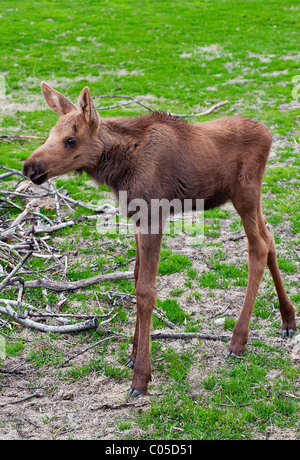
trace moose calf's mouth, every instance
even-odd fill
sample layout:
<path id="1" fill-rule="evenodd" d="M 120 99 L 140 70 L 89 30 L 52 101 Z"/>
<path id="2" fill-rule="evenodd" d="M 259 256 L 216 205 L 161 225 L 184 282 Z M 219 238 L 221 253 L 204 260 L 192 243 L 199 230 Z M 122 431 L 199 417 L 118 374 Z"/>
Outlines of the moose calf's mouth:
<path id="1" fill-rule="evenodd" d="M 43 174 L 36 178 L 32 178 L 31 181 L 36 185 L 40 185 L 46 181 L 47 179 L 47 173 Z"/>

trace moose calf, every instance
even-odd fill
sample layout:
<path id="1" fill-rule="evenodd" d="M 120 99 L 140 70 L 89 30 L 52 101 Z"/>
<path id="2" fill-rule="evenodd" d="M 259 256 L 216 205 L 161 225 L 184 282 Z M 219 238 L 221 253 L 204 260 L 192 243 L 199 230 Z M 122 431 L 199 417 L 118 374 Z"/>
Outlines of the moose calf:
<path id="1" fill-rule="evenodd" d="M 60 116 L 56 125 L 51 129 L 49 137 L 45 143 L 31 154 L 24 164 L 23 173 L 36 184 L 41 184 L 51 177 L 74 171 L 84 171 L 99 183 L 109 185 L 118 197 L 120 191 L 126 191 L 128 202 L 138 198 L 146 201 L 151 218 L 151 200 L 204 199 L 204 209 L 213 208 L 231 200 L 242 221 L 248 241 L 249 274 L 245 300 L 238 320 L 234 329 L 229 349 L 231 355 L 240 356 L 244 351 L 248 336 L 250 320 L 257 292 L 266 264 L 269 268 L 277 291 L 282 322 L 282 337 L 291 337 L 296 329 L 294 309 L 285 291 L 276 258 L 274 240 L 262 215 L 261 202 L 261 189 L 263 176 L 273 138 L 267 127 L 260 123 L 244 117 L 226 117 L 212 121 L 188 123 L 181 119 L 162 113 L 152 113 L 132 119 L 120 118 L 101 119 L 93 103 L 88 87 L 84 88 L 80 94 L 77 107 L 66 97 L 42 82 L 42 92 L 50 108 Z M 160 222 L 159 231 L 155 233 L 135 231 L 136 249 L 135 279 L 137 306 L 137 315 L 132 354 L 128 363 L 135 369 L 130 392 L 134 396 L 147 393 L 147 385 L 151 377 L 150 350 L 150 333 L 151 319 L 156 297 L 156 280 L 164 222 Z"/>

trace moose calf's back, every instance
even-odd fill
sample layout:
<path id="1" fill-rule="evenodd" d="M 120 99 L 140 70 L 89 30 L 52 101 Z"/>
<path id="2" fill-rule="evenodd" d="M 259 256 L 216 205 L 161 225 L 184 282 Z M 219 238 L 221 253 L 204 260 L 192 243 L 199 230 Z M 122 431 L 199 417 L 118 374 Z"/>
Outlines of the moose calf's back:
<path id="1" fill-rule="evenodd" d="M 204 199 L 206 209 L 220 205 L 232 198 L 238 181 L 256 177 L 261 180 L 267 160 L 272 140 L 271 134 L 267 127 L 260 123 L 245 117 L 226 117 L 211 121 L 191 124 L 163 113 L 159 113 L 139 117 L 129 125 L 129 121 L 115 120 L 114 125 L 111 129 L 123 130 L 129 138 L 128 144 L 132 146 L 138 146 L 132 154 L 132 163 L 128 166 L 128 158 L 123 158 L 123 168 L 127 168 L 136 173 L 132 175 L 130 184 L 123 185 L 125 189 L 129 186 L 132 194 L 147 201 L 151 198 L 165 198 L 170 200 L 174 198 L 187 199 Z M 110 183 L 117 193 L 121 184 L 119 179 L 118 184 Z"/>

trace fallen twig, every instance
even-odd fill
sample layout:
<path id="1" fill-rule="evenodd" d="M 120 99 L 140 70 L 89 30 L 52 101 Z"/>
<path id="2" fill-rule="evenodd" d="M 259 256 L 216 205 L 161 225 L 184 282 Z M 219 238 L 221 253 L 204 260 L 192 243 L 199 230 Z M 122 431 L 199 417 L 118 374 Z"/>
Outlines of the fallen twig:
<path id="1" fill-rule="evenodd" d="M 101 205 L 102 206 L 93 205 L 89 203 L 85 203 L 79 200 L 76 200 L 68 196 L 61 193 L 61 192 L 57 191 L 57 196 L 75 205 L 81 206 L 99 213 L 105 213 L 107 212 L 114 213 L 118 212 L 118 209 L 111 205 L 107 204 Z M 50 195 L 55 193 L 52 190 L 44 184 L 40 185 L 40 186 L 43 190 L 47 191 Z"/>
<path id="2" fill-rule="evenodd" d="M 28 194 L 20 192 L 7 190 L 0 190 L 0 193 L 6 195 L 23 197 L 24 198 L 44 198 L 48 196 L 48 193 L 44 194 L 37 194 L 39 193 L 32 194 Z"/>
<path id="3" fill-rule="evenodd" d="M 190 114 L 173 114 L 171 113 L 169 114 L 175 117 L 184 118 L 196 116 L 202 116 L 207 115 L 212 113 L 219 108 L 230 103 L 226 100 L 225 100 L 214 105 L 206 110 L 205 111 L 196 113 L 197 112 L 193 112 Z"/>
<path id="4" fill-rule="evenodd" d="M 22 197 L 39 198 L 44 198 L 49 195 L 53 195 L 58 197 L 62 199 L 67 202 L 92 210 L 99 213 L 104 213 L 108 212 L 113 213 L 117 213 L 118 209 L 113 206 L 109 204 L 100 205 L 100 206 L 95 205 L 78 200 L 76 200 L 62 193 L 57 190 L 54 190 L 44 184 L 38 186 L 47 192 L 46 194 L 28 194 L 17 192 L 12 191 L 0 190 L 0 194 L 1 193 L 8 195 L 14 195 Z M 0 176 L 0 180 L 6 177 L 13 175 L 19 175 L 25 179 L 29 179 L 20 171 L 15 169 L 5 167 L 2 165 L 0 165 L 0 169 L 4 169 L 8 172 Z"/>
<path id="5" fill-rule="evenodd" d="M 68 363 L 72 360 L 98 345 L 101 343 L 114 338 L 118 336 L 114 335 L 112 336 L 111 336 L 104 338 L 81 351 L 72 356 L 62 363 L 57 367 L 58 369 L 62 367 Z"/>
<path id="6" fill-rule="evenodd" d="M 69 291 L 73 290 L 82 289 L 102 282 L 109 281 L 113 281 L 127 279 L 134 279 L 134 271 L 127 271 L 123 272 L 109 273 L 100 275 L 86 279 L 76 281 L 60 282 L 55 281 L 46 279 L 41 279 L 29 281 L 25 281 L 24 286 L 26 288 L 44 288 L 49 289 L 55 291 Z"/>
<path id="7" fill-rule="evenodd" d="M 157 111 L 147 106 L 136 99 L 130 96 L 126 95 L 103 95 L 99 96 L 95 96 L 91 99 L 102 99 L 107 98 L 105 99 L 113 98 L 126 99 L 130 100 L 126 102 L 122 102 L 118 104 L 97 108 L 98 112 L 99 111 L 116 108 L 126 106 L 130 104 L 137 104 L 145 108 L 152 113 Z M 212 113 L 219 108 L 230 103 L 226 100 L 214 105 L 204 111 L 200 112 L 193 112 L 189 114 L 178 114 L 167 112 L 170 115 L 179 118 L 184 118 L 196 116 L 204 116 Z"/>
<path id="8" fill-rule="evenodd" d="M 11 369 L 13 370 L 7 369 L 0 369 L 0 375 L 1 373 L 6 374 L 17 374 L 21 375 L 26 373 L 26 371 L 20 371 L 16 369 Z"/>
<path id="9" fill-rule="evenodd" d="M 91 329 L 97 329 L 99 325 L 98 318 L 92 318 L 86 321 L 74 324 L 69 325 L 57 326 L 48 325 L 39 323 L 31 320 L 27 317 L 23 318 L 24 317 L 18 317 L 17 311 L 16 313 L 8 303 L 5 307 L 0 307 L 0 313 L 8 315 L 16 321 L 21 324 L 29 328 L 31 328 L 41 331 L 39 332 L 67 333 L 81 331 Z"/>
<path id="10" fill-rule="evenodd" d="M 10 284 L 11 280 L 13 277 L 17 272 L 25 263 L 31 255 L 32 255 L 33 251 L 29 251 L 22 259 L 18 264 L 9 274 L 0 284 L 0 291 Z"/>
<path id="11" fill-rule="evenodd" d="M 32 140 L 30 139 L 39 140 L 44 140 L 47 138 L 43 137 L 27 135 L 0 135 L 0 139 L 8 139 L 25 140 Z"/>
<path id="12" fill-rule="evenodd" d="M 27 204 L 24 210 L 14 221 L 11 225 L 10 228 L 0 234 L 1 238 L 10 238 L 15 232 L 17 227 L 26 217 L 29 213 L 30 212 L 30 208 L 35 204 L 36 200 L 34 199 Z"/>
<path id="13" fill-rule="evenodd" d="M 43 395 L 39 392 L 36 392 L 32 394 L 21 399 L 14 401 L 10 401 L 4 404 L 0 405 L 0 407 L 4 407 L 8 405 L 10 405 L 17 404 L 22 402 L 27 401 L 36 397 L 40 397 Z"/>
<path id="14" fill-rule="evenodd" d="M 106 318 L 111 316 L 113 309 L 109 312 L 110 313 L 98 315 L 78 314 L 72 314 L 66 313 L 68 314 L 58 313 L 49 312 L 45 313 L 33 312 L 29 312 L 28 315 L 32 317 L 47 318 L 72 318 L 81 319 Z"/>
<path id="15" fill-rule="evenodd" d="M 32 225 L 26 232 L 27 235 L 32 234 L 30 233 L 37 234 L 45 233 L 50 234 L 59 231 L 67 227 L 69 227 L 77 224 L 78 223 L 89 220 L 98 220 L 102 216 L 97 215 L 94 215 L 90 216 L 82 216 L 63 222 L 58 223 L 60 224 L 54 225 L 38 226 Z"/>
<path id="16" fill-rule="evenodd" d="M 14 146 L 15 147 L 16 147 L 24 151 L 29 154 L 31 152 L 29 152 L 25 149 L 19 145 L 17 144 L 16 144 L 10 140 L 8 139 L 10 138 L 4 138 L 4 136 L 1 140 Z"/>
<path id="17" fill-rule="evenodd" d="M 194 333 L 155 333 L 151 334 L 151 339 L 182 339 L 187 340 L 195 338 L 200 339 L 207 340 L 226 341 L 226 342 L 231 340 L 231 337 L 227 336 L 219 336 L 210 334 Z"/>
<path id="18" fill-rule="evenodd" d="M 165 312 L 159 311 L 156 307 L 153 311 L 153 315 L 155 316 L 164 322 L 172 329 L 178 329 L 178 326 L 173 323 L 168 319 L 164 313 Z"/>
<path id="19" fill-rule="evenodd" d="M 125 99 L 129 99 L 131 102 L 141 106 L 147 109 L 147 110 L 151 112 L 155 112 L 157 111 L 147 106 L 136 99 L 130 96 L 126 95 L 102 95 L 100 96 L 95 96 L 91 98 L 93 99 L 114 98 Z M 114 106 L 109 106 L 105 107 L 97 108 L 97 110 L 102 110 L 114 108 Z M 129 104 L 127 103 L 121 103 L 120 106 L 127 105 Z"/>
<path id="20" fill-rule="evenodd" d="M 56 214 L 58 222 L 62 222 L 60 210 L 60 206 L 59 199 L 57 191 L 55 187 L 52 183 L 51 179 L 49 179 L 49 181 L 50 187 L 55 196 Z"/>
<path id="21" fill-rule="evenodd" d="M 116 404 L 104 404 L 98 407 L 90 409 L 94 411 L 99 410 L 115 410 L 123 408 L 133 408 L 131 407 L 138 408 L 143 407 L 148 405 L 152 403 L 148 400 L 149 401 L 139 402 L 135 402 Z"/>
<path id="22" fill-rule="evenodd" d="M 102 295 L 112 295 L 120 298 L 121 299 L 131 303 L 136 304 L 136 297 L 132 295 L 116 292 L 110 291 L 108 292 L 103 292 Z M 178 329 L 178 326 L 171 322 L 167 317 L 164 312 L 163 312 L 157 308 L 156 307 L 153 311 L 153 315 L 165 322 L 171 329 Z"/>

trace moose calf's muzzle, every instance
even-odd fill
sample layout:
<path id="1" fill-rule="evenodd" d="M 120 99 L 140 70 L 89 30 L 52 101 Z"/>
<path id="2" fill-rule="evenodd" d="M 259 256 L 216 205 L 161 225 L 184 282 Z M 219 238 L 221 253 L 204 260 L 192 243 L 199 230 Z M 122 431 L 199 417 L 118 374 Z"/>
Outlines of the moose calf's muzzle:
<path id="1" fill-rule="evenodd" d="M 29 157 L 25 163 L 23 167 L 23 172 L 24 176 L 28 177 L 34 184 L 39 185 L 46 181 L 47 180 L 46 165 L 44 161 L 43 160 L 35 159 L 31 159 L 31 157 Z"/>

